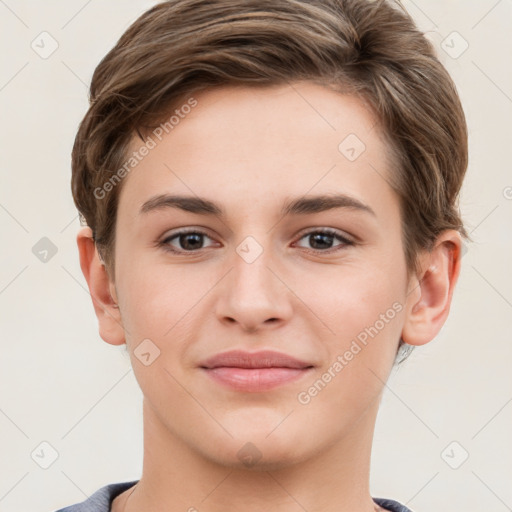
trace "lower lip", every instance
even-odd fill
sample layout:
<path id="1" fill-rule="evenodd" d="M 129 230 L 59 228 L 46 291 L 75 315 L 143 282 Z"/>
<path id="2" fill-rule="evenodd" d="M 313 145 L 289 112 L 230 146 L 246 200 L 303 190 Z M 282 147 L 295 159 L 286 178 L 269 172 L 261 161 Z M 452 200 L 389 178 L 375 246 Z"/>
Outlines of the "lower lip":
<path id="1" fill-rule="evenodd" d="M 292 368 L 277 367 L 265 368 L 256 368 L 252 369 L 235 367 L 219 367 L 204 370 L 213 379 L 237 391 L 256 392 L 266 391 L 296 380 L 308 373 L 311 368 L 296 369 Z"/>

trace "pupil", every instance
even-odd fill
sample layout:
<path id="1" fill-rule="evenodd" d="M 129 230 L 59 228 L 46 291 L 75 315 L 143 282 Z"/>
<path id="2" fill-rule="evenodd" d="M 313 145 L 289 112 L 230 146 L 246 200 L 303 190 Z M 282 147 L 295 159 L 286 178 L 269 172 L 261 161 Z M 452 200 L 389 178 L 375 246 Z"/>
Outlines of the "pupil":
<path id="1" fill-rule="evenodd" d="M 180 236 L 180 245 L 181 245 L 183 249 L 189 249 L 191 250 L 196 249 L 201 245 L 202 235 L 198 233 L 194 234 L 195 233 L 188 233 Z M 188 243 L 191 239 L 195 240 L 191 243 L 193 244 Z"/>
<path id="2" fill-rule="evenodd" d="M 310 235 L 310 241 L 311 245 L 315 248 L 325 248 L 325 247 L 326 242 L 329 247 L 332 242 L 333 235 L 328 234 L 316 233 L 318 234 L 314 234 Z M 320 242 L 320 247 L 314 247 L 317 242 Z"/>

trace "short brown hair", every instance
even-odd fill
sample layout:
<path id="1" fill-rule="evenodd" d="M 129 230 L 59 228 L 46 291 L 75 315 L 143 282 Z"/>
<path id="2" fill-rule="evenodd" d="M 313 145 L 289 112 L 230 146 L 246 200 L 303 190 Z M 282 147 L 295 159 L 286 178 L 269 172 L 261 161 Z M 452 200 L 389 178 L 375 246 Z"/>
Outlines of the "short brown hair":
<path id="1" fill-rule="evenodd" d="M 458 196 L 467 165 L 467 130 L 464 113 L 453 81 L 436 56 L 433 46 L 416 27 L 413 20 L 399 4 L 383 0 L 171 0 L 156 5 L 139 17 L 127 30 L 95 69 L 90 88 L 90 107 L 80 125 L 72 152 L 72 188 L 74 201 L 85 222 L 91 227 L 97 248 L 113 279 L 116 212 L 122 181 L 100 199 L 95 192 L 111 179 L 127 158 L 128 146 L 136 133 L 143 140 L 142 132 L 163 122 L 176 104 L 196 91 L 224 85 L 266 86 L 306 80 L 358 95 L 376 114 L 394 162 L 390 181 L 400 197 L 403 240 L 408 271 L 414 270 L 419 249 L 428 249 L 444 229 L 455 229 L 467 237 L 458 209 Z"/>

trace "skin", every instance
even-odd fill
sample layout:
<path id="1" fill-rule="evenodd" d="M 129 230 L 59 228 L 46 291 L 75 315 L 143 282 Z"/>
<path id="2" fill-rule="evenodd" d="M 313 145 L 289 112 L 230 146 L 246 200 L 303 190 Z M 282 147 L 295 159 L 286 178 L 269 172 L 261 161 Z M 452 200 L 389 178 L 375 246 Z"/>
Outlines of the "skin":
<path id="1" fill-rule="evenodd" d="M 223 87 L 194 95 L 199 104 L 125 177 L 119 200 L 116 230 L 115 275 L 108 276 L 86 226 L 77 235 L 81 266 L 92 297 L 102 339 L 115 346 L 126 342 L 136 378 L 144 395 L 144 460 L 141 481 L 114 500 L 113 512 L 130 512 L 150 510 L 218 512 L 271 510 L 276 511 L 369 512 L 377 509 L 369 492 L 370 453 L 376 417 L 383 389 L 391 370 L 400 336 L 410 345 L 422 345 L 433 339 L 445 322 L 460 269 L 461 236 L 455 231 L 442 232 L 430 253 L 420 253 L 421 271 L 408 277 L 402 242 L 398 196 L 387 182 L 392 168 L 374 116 L 359 99 L 306 82 L 270 88 Z M 273 349 L 310 362 L 315 367 L 302 378 L 266 392 L 248 393 L 226 388 L 205 375 L 198 366 L 204 358 L 234 348 L 249 350 Z M 395 302 L 402 308 L 307 405 L 296 398 L 324 374 L 365 328 L 374 324 Z M 349 207 L 281 217 L 283 202 L 308 195 L 344 193 L 369 206 L 375 214 Z M 226 210 L 223 219 L 167 207 L 140 215 L 141 204 L 162 192 L 210 199 Z M 188 227 L 207 231 L 192 256 L 186 253 L 188 237 L 166 242 L 182 254 L 168 253 L 157 243 Z M 337 147 L 352 132 L 367 146 L 355 161 L 349 161 Z M 250 264 L 235 251 L 247 236 L 252 236 L 264 251 Z M 161 353 L 148 367 L 133 353 L 143 339 L 150 339 Z M 355 243 L 346 245 L 335 237 L 322 246 L 304 232 L 332 228 Z M 249 442 L 258 460 L 250 466 L 236 454 Z M 133 139 L 133 151 L 142 145 L 140 139 Z"/>

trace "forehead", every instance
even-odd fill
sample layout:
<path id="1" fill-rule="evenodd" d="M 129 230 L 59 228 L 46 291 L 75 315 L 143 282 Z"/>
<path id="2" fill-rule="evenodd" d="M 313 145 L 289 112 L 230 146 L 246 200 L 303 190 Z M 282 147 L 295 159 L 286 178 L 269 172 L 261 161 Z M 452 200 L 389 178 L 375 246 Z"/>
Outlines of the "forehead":
<path id="1" fill-rule="evenodd" d="M 367 194 L 370 181 L 373 188 L 390 189 L 386 179 L 390 168 L 388 149 L 381 137 L 377 118 L 359 98 L 342 94 L 312 83 L 295 83 L 281 86 L 263 87 L 229 86 L 202 91 L 181 101 L 163 124 L 150 135 L 146 145 L 151 147 L 126 176 L 118 207 L 125 203 L 139 207 L 151 196 L 171 190 L 175 193 L 214 197 L 235 207 L 247 202 L 249 193 L 251 202 L 261 204 L 282 194 L 287 196 L 341 191 L 362 199 Z M 144 142 L 134 137 L 129 154 L 140 152 Z"/>

